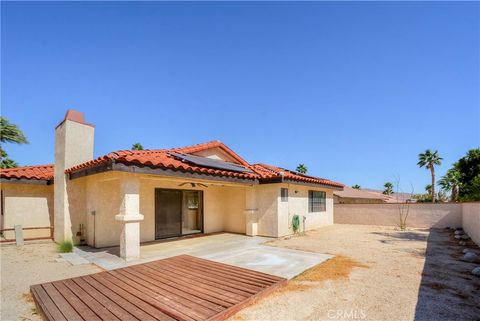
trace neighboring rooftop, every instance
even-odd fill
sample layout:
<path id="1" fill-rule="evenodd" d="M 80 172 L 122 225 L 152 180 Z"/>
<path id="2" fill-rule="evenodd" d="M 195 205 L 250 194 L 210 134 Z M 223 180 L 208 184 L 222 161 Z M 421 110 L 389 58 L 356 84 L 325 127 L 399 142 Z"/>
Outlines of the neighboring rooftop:
<path id="1" fill-rule="evenodd" d="M 356 189 L 349 187 L 345 186 L 342 191 L 335 191 L 334 195 L 341 198 L 350 198 L 370 200 L 374 199 L 379 200 L 385 203 L 397 203 L 412 202 L 412 194 L 406 193 L 395 193 L 388 195 L 383 194 L 381 190 L 367 189 Z"/>

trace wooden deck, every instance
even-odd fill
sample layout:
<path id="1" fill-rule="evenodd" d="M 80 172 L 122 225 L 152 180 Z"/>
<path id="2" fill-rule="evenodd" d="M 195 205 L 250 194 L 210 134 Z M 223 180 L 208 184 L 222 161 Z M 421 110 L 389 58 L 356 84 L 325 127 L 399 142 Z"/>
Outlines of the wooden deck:
<path id="1" fill-rule="evenodd" d="M 31 291 L 39 312 L 44 320 L 93 320 L 163 320 L 167 321 L 180 320 L 188 321 L 211 320 L 222 320 L 237 312 L 254 301 L 286 283 L 286 279 L 258 272 L 185 255 L 175 257 L 85 276 L 31 286 Z"/>

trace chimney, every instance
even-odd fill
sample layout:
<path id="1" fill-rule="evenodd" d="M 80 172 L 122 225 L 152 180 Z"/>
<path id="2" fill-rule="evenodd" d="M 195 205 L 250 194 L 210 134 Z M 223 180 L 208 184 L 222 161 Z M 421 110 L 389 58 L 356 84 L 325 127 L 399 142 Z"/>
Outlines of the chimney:
<path id="1" fill-rule="evenodd" d="M 54 232 L 55 241 L 72 240 L 73 235 L 69 208 L 69 199 L 68 190 L 69 179 L 65 174 L 65 170 L 79 164 L 93 159 L 94 139 L 94 126 L 85 122 L 83 113 L 71 109 L 66 112 L 65 117 L 59 125 L 55 128 L 55 153 L 54 176 Z M 69 196 L 74 198 L 74 195 Z"/>

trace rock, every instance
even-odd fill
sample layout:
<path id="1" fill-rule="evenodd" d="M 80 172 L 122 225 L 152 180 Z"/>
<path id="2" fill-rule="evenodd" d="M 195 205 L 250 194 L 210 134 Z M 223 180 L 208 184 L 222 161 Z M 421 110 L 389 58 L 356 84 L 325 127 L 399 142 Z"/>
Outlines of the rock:
<path id="1" fill-rule="evenodd" d="M 460 235 L 464 234 L 464 232 L 460 230 L 457 230 L 453 233 L 456 235 Z"/>
<path id="2" fill-rule="evenodd" d="M 463 256 L 462 260 L 468 262 L 473 262 L 471 263 L 478 261 L 479 258 L 478 255 L 472 252 L 468 252 Z"/>
<path id="3" fill-rule="evenodd" d="M 462 250 L 462 254 L 463 252 L 464 254 L 468 252 L 473 252 L 473 250 L 466 248 Z"/>
<path id="4" fill-rule="evenodd" d="M 471 238 L 467 235 L 462 235 L 459 237 L 463 240 L 468 240 Z"/>
<path id="5" fill-rule="evenodd" d="M 470 272 L 474 275 L 480 277 L 480 266 L 479 266 L 475 268 Z"/>
<path id="6" fill-rule="evenodd" d="M 454 238 L 457 239 L 461 239 L 461 236 L 459 235 L 455 235 Z"/>
<path id="7" fill-rule="evenodd" d="M 464 241 L 460 241 L 459 244 L 461 246 L 465 246 L 466 244 L 466 242 Z"/>

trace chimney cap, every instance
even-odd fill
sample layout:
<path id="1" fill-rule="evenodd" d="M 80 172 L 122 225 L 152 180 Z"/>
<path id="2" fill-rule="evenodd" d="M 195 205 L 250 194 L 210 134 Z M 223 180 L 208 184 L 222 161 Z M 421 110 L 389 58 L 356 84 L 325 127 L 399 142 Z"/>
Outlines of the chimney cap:
<path id="1" fill-rule="evenodd" d="M 63 119 L 57 127 L 58 127 L 66 121 L 68 120 L 93 127 L 94 127 L 92 124 L 86 123 L 84 117 L 84 113 L 73 109 L 68 109 L 66 112 L 64 119 Z"/>

